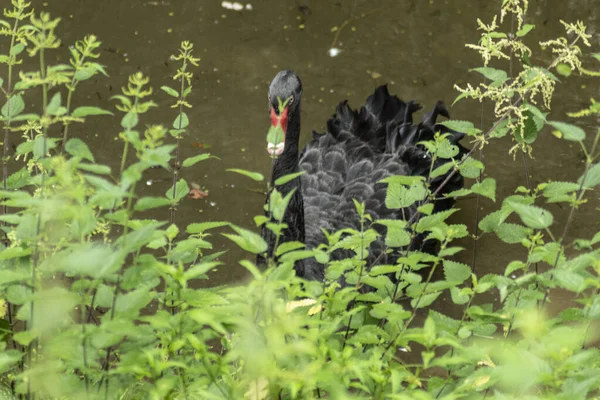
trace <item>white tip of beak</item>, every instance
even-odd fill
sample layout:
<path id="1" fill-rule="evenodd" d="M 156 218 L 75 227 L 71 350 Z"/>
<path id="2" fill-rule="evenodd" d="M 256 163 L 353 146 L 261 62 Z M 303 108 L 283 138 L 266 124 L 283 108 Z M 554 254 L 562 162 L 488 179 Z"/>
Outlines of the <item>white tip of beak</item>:
<path id="1" fill-rule="evenodd" d="M 268 143 L 267 148 L 268 153 L 272 156 L 278 156 L 282 154 L 285 146 L 285 142 L 281 142 L 276 145 L 272 143 Z"/>

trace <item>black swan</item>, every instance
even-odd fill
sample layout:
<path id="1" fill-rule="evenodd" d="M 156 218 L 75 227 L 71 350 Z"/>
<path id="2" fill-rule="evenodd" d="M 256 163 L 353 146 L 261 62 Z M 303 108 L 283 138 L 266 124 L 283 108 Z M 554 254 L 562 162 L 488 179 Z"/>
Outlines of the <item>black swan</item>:
<path id="1" fill-rule="evenodd" d="M 408 219 L 416 213 L 416 205 L 403 210 L 387 208 L 385 204 L 387 184 L 377 182 L 391 175 L 419 175 L 427 177 L 431 166 L 431 157 L 419 142 L 433 139 L 435 132 L 450 133 L 448 140 L 460 150 L 454 158 L 461 158 L 466 149 L 457 142 L 465 135 L 436 124 L 437 115 L 449 116 L 442 102 L 438 102 L 432 112 L 425 115 L 421 123 L 413 124 L 412 114 L 422 107 L 411 101 L 407 103 L 389 94 L 386 86 L 379 86 L 359 111 L 352 110 L 345 101 L 338 105 L 335 115 L 328 120 L 326 134 L 313 133 L 313 138 L 299 154 L 302 84 L 295 72 L 284 70 L 276 75 L 269 87 L 269 107 L 273 127 L 280 123 L 284 131 L 284 143 L 268 143 L 268 151 L 274 158 L 270 186 L 280 177 L 304 170 L 303 175 L 277 187 L 284 196 L 295 188 L 283 220 L 287 225 L 276 244 L 294 241 L 304 242 L 310 250 L 327 241 L 322 230 L 333 232 L 343 228 L 360 228 L 360 221 L 352 199 L 365 203 L 366 211 L 374 219 Z M 297 275 L 309 279 L 323 280 L 325 267 L 311 258 L 298 261 L 294 265 Z M 371 245 L 367 262 L 383 264 L 393 262 L 385 253 L 385 241 L 383 235 Z M 440 192 L 439 196 L 461 188 L 464 180 L 456 173 Z M 262 235 L 268 243 L 267 257 L 272 257 L 276 246 L 275 235 L 263 226 Z M 450 208 L 454 201 L 448 198 L 434 201 L 434 213 Z M 430 180 L 430 189 L 435 190 L 448 174 Z M 331 258 L 338 259 L 347 256 L 338 250 Z M 385 228 L 378 224 L 377 232 L 385 233 Z M 288 100 L 283 109 L 279 109 L 282 100 Z M 257 262 L 264 264 L 266 260 L 260 255 Z M 449 160 L 438 160 L 434 168 Z"/>

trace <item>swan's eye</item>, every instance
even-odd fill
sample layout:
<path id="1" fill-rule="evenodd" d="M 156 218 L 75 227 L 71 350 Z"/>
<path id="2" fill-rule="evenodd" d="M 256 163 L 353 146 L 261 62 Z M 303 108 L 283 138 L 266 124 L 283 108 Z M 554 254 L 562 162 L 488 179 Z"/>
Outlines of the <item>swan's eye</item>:
<path id="1" fill-rule="evenodd" d="M 289 105 L 293 104 L 294 100 L 294 96 L 291 96 L 288 103 Z"/>

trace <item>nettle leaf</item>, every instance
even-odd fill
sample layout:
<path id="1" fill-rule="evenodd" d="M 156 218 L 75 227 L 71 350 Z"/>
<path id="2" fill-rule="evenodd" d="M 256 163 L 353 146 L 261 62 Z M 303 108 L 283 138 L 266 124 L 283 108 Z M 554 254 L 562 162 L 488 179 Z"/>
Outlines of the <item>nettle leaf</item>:
<path id="1" fill-rule="evenodd" d="M 411 312 L 404 309 L 400 304 L 383 302 L 385 303 L 374 304 L 369 313 L 371 316 L 377 319 L 387 319 L 392 322 L 397 321 L 401 321 L 406 319 L 410 317 Z"/>
<path id="2" fill-rule="evenodd" d="M 560 64 L 556 65 L 556 69 L 557 73 L 566 77 L 568 77 L 572 74 L 572 70 L 570 66 L 568 64 L 564 63 L 558 63 Z"/>
<path id="3" fill-rule="evenodd" d="M 212 157 L 209 153 L 204 153 L 199 155 L 187 158 L 183 161 L 182 166 L 184 167 L 188 167 L 192 166 L 197 163 L 208 159 Z"/>
<path id="4" fill-rule="evenodd" d="M 150 209 L 167 206 L 171 204 L 171 200 L 163 197 L 143 197 L 137 201 L 134 207 L 135 211 L 144 211 Z"/>
<path id="5" fill-rule="evenodd" d="M 191 234 L 199 234 L 203 233 L 207 230 L 227 226 L 231 225 L 229 222 L 217 221 L 210 221 L 212 222 L 196 223 L 192 223 L 187 226 L 186 231 Z"/>
<path id="6" fill-rule="evenodd" d="M 511 214 L 511 210 L 504 208 L 493 212 L 489 214 L 480 221 L 479 227 L 482 231 L 487 233 L 495 231 L 506 219 Z"/>
<path id="7" fill-rule="evenodd" d="M 166 198 L 173 202 L 178 202 L 182 199 L 188 194 L 190 190 L 188 185 L 186 181 L 182 178 L 174 185 L 169 188 L 165 194 Z"/>
<path id="8" fill-rule="evenodd" d="M 426 307 L 432 304 L 439 296 L 442 292 L 441 291 L 439 292 L 429 293 L 412 299 L 411 302 L 411 306 L 414 308 L 418 309 Z"/>
<path id="9" fill-rule="evenodd" d="M 86 143 L 80 139 L 76 138 L 72 138 L 67 141 L 65 146 L 65 150 L 70 154 L 75 157 L 81 157 L 82 159 L 86 159 L 92 162 L 95 162 L 93 155 L 90 150 Z"/>
<path id="10" fill-rule="evenodd" d="M 415 227 L 416 232 L 421 233 L 426 231 L 430 231 L 435 228 L 444 223 L 444 221 L 457 211 L 457 209 L 450 209 L 433 214 L 429 216 L 422 217 L 418 222 L 416 228 Z"/>
<path id="11" fill-rule="evenodd" d="M 1 109 L 1 115 L 7 119 L 11 119 L 21 113 L 25 109 L 25 104 L 21 95 L 17 94 L 12 96 L 11 96 Z"/>
<path id="12" fill-rule="evenodd" d="M 70 251 L 57 254 L 55 258 L 49 260 L 49 265 L 54 265 L 59 271 L 63 271 L 69 274 L 91 277 L 95 279 L 100 279 L 108 277 L 115 273 L 120 267 L 125 257 L 124 253 L 116 251 L 111 247 L 103 244 L 85 243 L 85 244 L 72 247 Z"/>
<path id="13" fill-rule="evenodd" d="M 534 143 L 544 126 L 544 120 L 535 115 L 529 110 L 524 113 L 525 117 L 526 117 L 523 130 L 516 131 L 514 137 L 517 142 L 523 144 L 523 143 L 530 144 Z"/>
<path id="14" fill-rule="evenodd" d="M 552 224 L 553 220 L 552 214 L 548 211 L 539 207 L 530 205 L 526 205 L 518 203 L 513 201 L 509 201 L 508 205 L 518 214 L 525 225 L 535 229 L 544 229 L 548 227 Z"/>
<path id="15" fill-rule="evenodd" d="M 0 373 L 3 374 L 11 369 L 16 364 L 21 360 L 25 353 L 18 350 L 8 349 L 4 349 L 0 354 Z"/>
<path id="16" fill-rule="evenodd" d="M 300 176 L 306 173 L 304 172 L 306 171 L 301 171 L 296 173 L 288 174 L 277 179 L 274 183 L 276 186 L 283 185 Z"/>
<path id="17" fill-rule="evenodd" d="M 458 284 L 463 282 L 471 276 L 471 267 L 465 264 L 453 261 L 448 260 L 444 260 L 443 264 L 445 279 L 450 282 Z"/>
<path id="18" fill-rule="evenodd" d="M 47 105 L 46 110 L 47 114 L 51 115 L 55 115 L 59 112 L 58 111 L 61 106 L 61 94 L 62 93 L 58 92 L 53 95 L 53 96 L 50 101 Z"/>
<path id="19" fill-rule="evenodd" d="M 166 86 L 162 86 L 161 89 L 162 90 L 171 96 L 177 98 L 179 97 L 179 93 L 174 89 L 171 88 L 171 87 L 164 85 Z"/>
<path id="20" fill-rule="evenodd" d="M 439 176 L 443 175 L 450 171 L 453 168 L 454 164 L 452 161 L 450 161 L 438 167 L 431 172 L 430 176 L 432 179 Z"/>
<path id="21" fill-rule="evenodd" d="M 521 29 L 516 32 L 516 36 L 519 37 L 523 37 L 533 29 L 535 28 L 535 25 L 531 24 L 525 24 Z"/>
<path id="22" fill-rule="evenodd" d="M 206 262 L 197 264 L 186 270 L 184 274 L 185 281 L 193 279 L 205 278 L 207 272 L 217 267 L 218 266 L 223 264 L 222 262 L 215 261 L 211 262 Z"/>
<path id="23" fill-rule="evenodd" d="M 465 159 L 459 167 L 459 171 L 462 176 L 473 179 L 478 178 L 480 174 L 484 169 L 483 163 L 470 157 Z"/>
<path id="24" fill-rule="evenodd" d="M 498 124 L 490 134 L 490 137 L 495 138 L 501 138 L 505 136 L 511 130 L 508 126 L 509 122 L 514 122 L 514 119 L 510 118 L 506 118 L 502 120 Z"/>
<path id="25" fill-rule="evenodd" d="M 139 118 L 137 113 L 132 111 L 128 111 L 124 116 L 121 121 L 121 126 L 126 129 L 129 130 L 133 129 L 138 123 L 139 122 Z"/>
<path id="26" fill-rule="evenodd" d="M 188 117 L 186 113 L 182 111 L 175 119 L 173 123 L 173 128 L 176 129 L 184 129 L 189 125 L 189 121 Z"/>
<path id="27" fill-rule="evenodd" d="M 405 246 L 409 245 L 411 240 L 411 236 L 406 229 L 407 223 L 403 220 L 386 220 L 382 219 L 374 222 L 375 224 L 379 224 L 387 227 L 387 231 L 385 237 L 385 242 L 388 247 L 396 248 Z"/>
<path id="28" fill-rule="evenodd" d="M 497 235 L 503 242 L 512 244 L 517 243 L 521 243 L 522 240 L 528 237 L 531 232 L 531 229 L 521 225 L 509 223 L 502 223 L 494 230 Z"/>
<path id="29" fill-rule="evenodd" d="M 473 184 L 471 188 L 472 192 L 491 199 L 495 202 L 496 182 L 494 178 L 485 178 L 482 182 Z"/>
<path id="30" fill-rule="evenodd" d="M 263 253 L 267 250 L 268 246 L 267 244 L 261 236 L 251 231 L 232 225 L 231 224 L 231 228 L 239 235 L 227 234 L 221 234 L 234 242 L 240 247 L 244 250 L 250 252 L 254 254 L 258 254 Z"/>
<path id="31" fill-rule="evenodd" d="M 287 242 L 280 244 L 277 248 L 275 255 L 279 256 L 290 251 L 301 249 L 305 248 L 305 246 L 302 242 L 290 241 L 292 242 Z"/>
<path id="32" fill-rule="evenodd" d="M 469 71 L 474 71 L 479 73 L 491 81 L 493 86 L 498 86 L 508 80 L 508 75 L 505 71 L 488 67 L 482 67 L 478 68 L 474 68 Z"/>
<path id="33" fill-rule="evenodd" d="M 246 176 L 254 180 L 259 182 L 264 180 L 264 176 L 261 174 L 257 172 L 248 171 L 243 169 L 226 169 L 226 171 L 233 172 Z"/>
<path id="34" fill-rule="evenodd" d="M 85 117 L 91 115 L 113 115 L 113 113 L 107 110 L 102 109 L 98 107 L 87 106 L 83 106 L 75 109 L 71 114 L 71 116 L 76 117 Z"/>
<path id="35" fill-rule="evenodd" d="M 101 175 L 108 175 L 112 172 L 111 171 L 110 167 L 104 165 L 94 164 L 79 163 L 77 166 L 78 168 L 88 172 L 90 172 Z"/>
<path id="36" fill-rule="evenodd" d="M 586 136 L 584 130 L 574 125 L 562 122 L 556 121 L 548 121 L 548 124 L 555 128 L 561 133 L 560 137 L 564 138 L 566 140 L 579 142 L 584 140 Z"/>
<path id="37" fill-rule="evenodd" d="M 31 175 L 30 174 L 26 167 L 25 167 L 12 174 L 6 179 L 7 189 L 11 189 L 14 190 L 19 189 L 30 184 Z"/>
<path id="38" fill-rule="evenodd" d="M 458 154 L 459 150 L 458 146 L 455 145 L 450 142 L 446 136 L 442 140 L 437 143 L 436 154 L 439 158 L 449 159 L 454 158 Z"/>
<path id="39" fill-rule="evenodd" d="M 424 200 L 427 194 L 427 189 L 423 182 L 421 181 L 414 182 L 408 187 L 400 183 L 392 181 L 388 185 L 385 202 L 386 206 L 391 209 L 396 209 L 409 207 L 416 202 Z"/>
<path id="40" fill-rule="evenodd" d="M 464 133 L 469 136 L 473 136 L 481 132 L 481 130 L 474 127 L 473 123 L 469 121 L 457 120 L 447 120 L 449 121 L 439 122 L 439 124 L 444 126 L 452 130 L 459 132 Z"/>
<path id="41" fill-rule="evenodd" d="M 579 293 L 583 292 L 587 287 L 586 280 L 582 274 L 576 271 L 558 268 L 553 270 L 553 276 L 555 281 L 559 284 L 561 288 L 564 288 L 572 292 Z"/>
<path id="42" fill-rule="evenodd" d="M 600 163 L 596 163 L 590 167 L 586 174 L 578 179 L 578 183 L 581 185 L 585 175 L 585 179 L 583 186 L 587 188 L 592 188 L 600 184 Z"/>
<path id="43" fill-rule="evenodd" d="M 555 202 L 555 200 L 563 201 L 565 195 L 570 199 L 570 194 L 574 192 L 579 190 L 580 185 L 576 183 L 572 182 L 550 182 L 543 185 L 543 195 L 548 198 L 548 202 Z"/>
<path id="44" fill-rule="evenodd" d="M 139 288 L 141 289 L 134 290 L 127 293 L 118 295 L 115 301 L 115 317 L 120 316 L 126 316 L 137 317 L 141 309 L 147 306 L 156 294 L 148 288 Z"/>

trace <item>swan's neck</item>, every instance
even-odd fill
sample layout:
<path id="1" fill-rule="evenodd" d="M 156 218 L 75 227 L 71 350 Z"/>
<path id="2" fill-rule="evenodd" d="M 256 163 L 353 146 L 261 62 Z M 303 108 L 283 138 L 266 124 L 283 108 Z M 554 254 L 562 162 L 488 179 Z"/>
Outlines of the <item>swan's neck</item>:
<path id="1" fill-rule="evenodd" d="M 292 190 L 294 190 L 286 211 L 282 222 L 289 226 L 283 232 L 279 239 L 278 244 L 291 241 L 297 241 L 304 242 L 305 236 L 304 211 L 301 182 L 301 178 L 298 177 L 285 184 L 276 187 L 283 197 L 287 196 Z M 298 172 L 300 121 L 300 107 L 298 106 L 295 113 L 290 116 L 287 129 L 284 151 L 273 163 L 271 178 L 271 187 L 275 187 L 275 181 L 284 176 Z M 274 240 L 269 240 L 269 255 L 271 255 L 275 245 Z"/>

